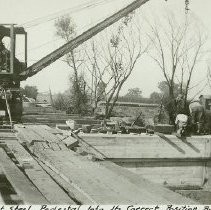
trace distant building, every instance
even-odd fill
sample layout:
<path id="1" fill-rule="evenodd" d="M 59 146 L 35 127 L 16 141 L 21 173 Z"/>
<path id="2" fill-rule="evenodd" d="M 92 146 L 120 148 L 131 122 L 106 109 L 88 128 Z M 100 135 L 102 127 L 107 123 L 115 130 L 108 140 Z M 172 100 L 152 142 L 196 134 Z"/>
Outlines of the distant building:
<path id="1" fill-rule="evenodd" d="M 129 102 L 121 102 L 117 101 L 115 105 L 113 111 L 113 116 L 120 117 L 136 117 L 141 113 L 142 113 L 142 117 L 146 122 L 149 121 L 153 121 L 154 118 L 159 115 L 160 109 L 160 104 L 141 103 Z M 105 101 L 101 101 L 98 105 L 98 107 L 95 112 L 97 114 L 104 115 L 105 113 Z M 168 120 L 166 116 L 166 113 L 163 113 L 165 116 L 167 122 Z"/>

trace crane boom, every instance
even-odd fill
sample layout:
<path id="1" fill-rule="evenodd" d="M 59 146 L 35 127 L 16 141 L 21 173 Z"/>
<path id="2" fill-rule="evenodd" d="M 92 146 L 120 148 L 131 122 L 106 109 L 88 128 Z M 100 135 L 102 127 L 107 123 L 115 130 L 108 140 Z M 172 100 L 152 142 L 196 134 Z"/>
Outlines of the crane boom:
<path id="1" fill-rule="evenodd" d="M 41 59 L 23 71 L 19 74 L 20 78 L 20 80 L 24 80 L 36 74 L 44 68 L 57 60 L 74 49 L 103 30 L 119 20 L 144 4 L 150 0 L 136 0 L 124 8 L 107 18 L 93 27 L 84 32 L 83 33 L 72 40 L 63 45 L 59 48 L 54 51 Z"/>

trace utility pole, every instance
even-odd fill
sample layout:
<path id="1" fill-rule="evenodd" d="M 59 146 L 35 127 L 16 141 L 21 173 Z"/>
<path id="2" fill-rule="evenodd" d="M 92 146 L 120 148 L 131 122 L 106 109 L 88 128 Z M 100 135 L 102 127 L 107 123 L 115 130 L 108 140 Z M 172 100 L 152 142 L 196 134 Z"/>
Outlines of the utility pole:
<path id="1" fill-rule="evenodd" d="M 54 107 L 54 103 L 51 90 L 49 86 L 49 90 L 50 100 L 52 107 Z"/>

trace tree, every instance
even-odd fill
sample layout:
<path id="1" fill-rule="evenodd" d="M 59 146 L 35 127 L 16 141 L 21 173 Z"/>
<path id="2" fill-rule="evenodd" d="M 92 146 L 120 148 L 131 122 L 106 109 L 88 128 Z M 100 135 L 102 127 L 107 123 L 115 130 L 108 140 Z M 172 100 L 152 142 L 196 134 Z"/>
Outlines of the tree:
<path id="1" fill-rule="evenodd" d="M 158 87 L 161 92 L 161 95 L 165 98 L 169 98 L 169 87 L 167 81 L 162 81 L 158 83 Z M 185 91 L 183 89 L 181 92 L 180 88 L 180 85 L 176 83 L 174 85 L 174 96 L 176 97 L 183 92 Z"/>
<path id="2" fill-rule="evenodd" d="M 22 90 L 23 95 L 24 95 L 29 98 L 34 98 L 32 99 L 36 100 L 38 94 L 38 90 L 36 86 L 32 86 L 26 85 Z"/>
<path id="3" fill-rule="evenodd" d="M 130 88 L 129 90 L 128 88 L 128 93 L 124 96 L 132 99 L 137 98 L 142 98 L 142 90 L 141 92 L 140 88 Z"/>
<path id="4" fill-rule="evenodd" d="M 64 96 L 66 95 L 65 94 L 59 93 L 58 93 L 55 98 L 54 101 L 53 105 L 57 110 L 66 111 L 68 107 L 68 98 Z"/>
<path id="5" fill-rule="evenodd" d="M 169 106 L 172 107 L 172 111 L 169 112 L 170 122 L 174 123 L 176 105 L 175 100 L 177 93 L 178 88 L 176 84 L 179 84 L 179 92 L 184 95 L 185 104 L 184 105 L 184 109 L 187 109 L 187 101 L 193 74 L 201 58 L 206 38 L 201 34 L 200 29 L 196 21 L 189 22 L 189 20 L 183 21 L 177 21 L 173 15 L 168 15 L 162 22 L 158 22 L 157 20 L 155 24 L 150 24 L 150 33 L 148 36 L 151 40 L 153 47 L 154 47 L 150 54 L 151 57 L 155 62 L 161 70 L 165 79 L 168 91 L 168 96 Z"/>
<path id="6" fill-rule="evenodd" d="M 141 92 L 140 88 L 132 88 L 128 89 L 128 92 L 124 95 L 119 97 L 118 100 L 119 101 L 126 102 L 130 102 L 143 103 L 147 102 L 147 99 L 142 97 L 142 90 Z"/>
<path id="7" fill-rule="evenodd" d="M 69 97 L 70 99 L 70 104 L 72 104 L 71 110 L 72 108 L 72 113 L 82 114 L 86 114 L 89 112 L 88 99 L 88 94 L 86 88 L 87 84 L 85 80 L 83 75 L 81 75 L 77 77 L 79 78 L 78 79 L 76 83 L 75 78 L 74 76 L 70 77 L 70 81 L 72 85 L 71 86 L 69 91 L 70 95 Z M 80 105 L 78 108 L 78 103 L 80 103 Z M 79 97 L 81 98 L 78 98 Z"/>
<path id="8" fill-rule="evenodd" d="M 64 62 L 72 69 L 74 73 L 71 77 L 72 89 L 71 91 L 72 105 L 74 108 L 74 112 L 78 114 L 84 114 L 84 108 L 86 107 L 87 99 L 86 101 L 87 96 L 85 95 L 86 91 L 83 90 L 85 86 L 81 84 L 84 83 L 85 80 L 82 73 L 79 73 L 80 68 L 84 61 L 82 58 L 84 57 L 83 54 L 84 52 L 81 47 L 73 50 L 65 56 Z M 76 26 L 73 20 L 70 16 L 61 16 L 63 17 L 57 19 L 55 22 L 56 31 L 56 35 L 61 38 L 66 42 L 68 42 L 74 38 L 75 38 L 76 34 Z M 80 86 L 82 85 L 83 87 Z"/>
<path id="9" fill-rule="evenodd" d="M 140 25 L 131 18 L 133 16 L 128 16 L 120 22 L 118 27 L 114 30 L 109 30 L 109 34 L 105 32 L 100 38 L 100 41 L 95 41 L 94 47 L 90 48 L 92 53 L 86 53 L 89 61 L 88 69 L 90 73 L 91 73 L 95 80 L 95 85 L 103 84 L 102 93 L 97 96 L 102 95 L 105 101 L 105 118 L 109 118 L 111 115 L 114 107 L 119 97 L 119 94 L 124 84 L 127 80 L 131 74 L 138 60 L 146 52 L 148 48 L 148 44 L 143 44 L 141 37 L 142 35 Z M 104 43 L 101 41 L 104 40 Z M 99 97 L 96 98 L 99 99 Z"/>
<path id="10" fill-rule="evenodd" d="M 162 98 L 162 94 L 157 92 L 152 92 L 150 95 L 150 99 L 151 99 L 153 103 L 160 103 Z"/>

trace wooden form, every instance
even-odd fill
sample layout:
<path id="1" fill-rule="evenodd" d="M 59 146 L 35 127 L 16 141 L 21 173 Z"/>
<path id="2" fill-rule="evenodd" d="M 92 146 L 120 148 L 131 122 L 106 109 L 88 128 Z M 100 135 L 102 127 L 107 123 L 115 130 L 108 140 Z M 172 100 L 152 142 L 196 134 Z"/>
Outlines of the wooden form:
<path id="1" fill-rule="evenodd" d="M 184 139 L 180 139 L 171 135 L 165 135 L 159 136 L 155 135 L 151 136 L 142 134 L 137 136 L 127 135 L 114 135 L 84 134 L 79 136 L 105 155 L 107 160 L 109 160 L 153 182 L 165 185 L 172 188 L 189 189 L 211 188 L 211 172 L 210 168 L 211 160 L 211 136 L 195 136 Z"/>
<path id="2" fill-rule="evenodd" d="M 181 200 L 181 196 L 176 194 L 169 190 L 164 190 L 162 195 L 153 192 L 153 188 L 158 189 L 156 188 L 164 189 L 157 185 L 151 187 L 151 191 L 145 189 L 146 183 L 143 187 L 136 185 L 141 179 L 143 183 L 147 182 L 150 187 L 150 183 L 149 182 L 140 178 L 133 177 L 133 181 L 129 179 L 129 175 L 125 176 L 126 170 L 122 174 L 121 170 L 119 174 L 119 167 L 112 164 L 113 169 L 106 167 L 99 162 L 94 162 L 76 153 L 71 150 L 65 150 L 61 149 L 56 151 L 50 146 L 48 150 L 43 147 L 43 142 L 38 141 L 33 144 L 27 144 L 38 158 L 42 162 L 42 166 L 55 180 L 59 184 L 63 186 L 67 183 L 65 190 L 71 189 L 70 195 L 73 194 L 74 200 L 81 204 L 87 204 L 91 203 L 100 204 L 111 204 L 118 203 L 125 204 L 130 203 L 163 204 L 171 202 L 179 204 L 184 202 L 184 200 L 189 203 L 194 203 L 192 200 L 186 199 Z M 26 129 L 19 129 L 19 132 L 24 133 L 29 129 L 34 132 L 40 130 L 36 134 L 43 138 L 44 142 L 53 143 L 61 142 L 62 136 L 58 137 L 58 134 L 53 134 L 52 129 L 50 133 L 47 127 L 26 126 Z"/>
<path id="3" fill-rule="evenodd" d="M 211 136 L 204 137 L 200 136 L 194 137 L 190 137 L 185 140 L 182 140 L 172 135 L 166 135 L 162 138 L 156 135 L 151 136 L 143 134 L 139 135 L 123 135 L 91 134 L 80 134 L 81 138 L 96 148 L 104 154 L 108 158 L 128 158 L 137 159 L 141 158 L 143 159 L 152 158 L 150 159 L 168 158 L 172 159 L 175 158 L 179 159 L 194 158 L 210 158 L 211 156 L 210 150 L 211 140 Z"/>

